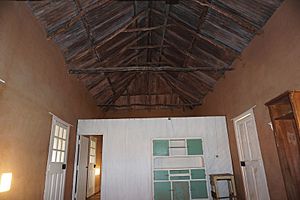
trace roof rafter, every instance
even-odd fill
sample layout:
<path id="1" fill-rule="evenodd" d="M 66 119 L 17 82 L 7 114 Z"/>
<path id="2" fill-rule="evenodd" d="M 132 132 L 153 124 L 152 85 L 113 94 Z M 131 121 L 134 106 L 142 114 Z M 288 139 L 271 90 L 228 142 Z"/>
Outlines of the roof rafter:
<path id="1" fill-rule="evenodd" d="M 137 74 L 135 73 L 131 75 L 129 75 L 125 78 L 122 80 L 121 81 L 122 84 L 119 85 L 123 85 L 121 86 L 123 87 L 116 89 L 116 93 L 105 103 L 107 106 L 105 106 L 104 111 L 108 111 L 111 105 L 113 105 L 118 99 L 126 90 L 128 87 L 136 77 Z"/>
<path id="2" fill-rule="evenodd" d="M 191 0 L 197 3 L 202 6 L 204 6 L 208 8 L 210 8 L 223 15 L 227 17 L 235 22 L 244 28 L 245 28 L 252 33 L 254 33 L 254 34 L 258 31 L 257 27 L 254 26 L 250 23 L 246 21 L 236 17 L 234 15 L 230 14 L 218 6 L 213 4 L 214 3 L 208 3 L 202 2 L 198 0 Z"/>
<path id="3" fill-rule="evenodd" d="M 171 104 L 145 104 L 147 105 L 143 104 L 139 104 L 135 103 L 134 104 L 120 105 L 114 105 L 108 104 L 110 105 L 104 104 L 98 104 L 98 106 L 104 107 L 108 106 L 118 108 L 136 107 L 140 106 L 143 107 L 165 107 L 169 108 L 167 107 L 178 108 L 183 107 L 198 106 L 203 104 L 201 103 L 187 103 Z"/>
<path id="4" fill-rule="evenodd" d="M 168 17 L 173 21 L 172 25 L 173 24 L 187 31 L 191 34 L 194 35 L 199 38 L 203 40 L 204 40 L 212 45 L 225 51 L 230 51 L 230 53 L 239 54 L 235 49 L 233 49 L 225 44 L 222 43 L 223 45 L 218 44 L 217 42 L 200 33 L 198 33 L 193 29 L 190 27 L 189 27 L 180 21 L 172 17 Z M 152 13 L 153 12 L 163 17 L 165 15 L 159 11 L 155 9 L 152 9 Z"/>
<path id="5" fill-rule="evenodd" d="M 95 44 L 95 40 L 92 35 L 86 19 L 81 15 L 79 14 L 81 20 L 84 26 L 85 30 L 87 34 L 88 40 L 89 38 L 90 47 L 92 50 L 97 60 L 97 62 L 100 62 L 101 60 L 99 55 L 96 49 Z M 74 2 L 79 13 L 82 12 L 82 8 L 80 2 L 78 0 L 74 0 Z M 108 76 L 104 73 L 104 75 L 108 81 L 109 84 L 114 94 L 115 92 L 113 86 Z"/>
<path id="6" fill-rule="evenodd" d="M 165 74 L 158 74 L 161 78 L 174 92 L 178 94 L 183 101 L 191 103 L 197 103 L 199 102 L 201 97 L 196 94 L 194 94 L 195 92 L 195 90 L 191 90 L 186 84 L 181 82 L 181 81 L 174 78 L 167 73 L 163 73 Z"/>
<path id="7" fill-rule="evenodd" d="M 163 48 L 165 40 L 165 37 L 167 29 L 168 20 L 170 9 L 170 4 L 167 4 L 165 7 L 165 11 L 164 16 L 165 20 L 164 21 L 162 38 L 161 41 L 161 45 L 159 51 L 159 56 L 158 60 L 161 61 L 161 57 L 163 53 Z"/>
<path id="8" fill-rule="evenodd" d="M 209 76 L 205 73 L 202 72 L 202 70 L 198 71 L 196 71 L 194 72 L 196 77 L 197 77 L 199 81 L 200 81 L 206 85 L 211 90 L 216 82 L 216 80 Z M 178 66 L 178 65 L 170 60 L 165 56 L 163 55 L 164 60 L 169 61 L 167 62 L 172 63 L 173 66 Z M 203 71 L 205 71 L 204 69 Z"/>
<path id="9" fill-rule="evenodd" d="M 72 74 L 99 74 L 104 73 L 123 72 L 131 72 L 135 71 L 148 72 L 163 72 L 167 71 L 174 72 L 186 72 L 205 71 L 210 71 L 214 70 L 213 68 L 209 67 L 196 67 L 198 68 L 192 67 L 175 67 L 166 65 L 164 66 L 159 66 L 151 65 L 153 66 L 145 65 L 139 65 L 137 66 L 127 66 L 121 67 L 123 66 L 113 67 L 105 67 L 94 69 L 69 69 L 69 73 Z"/>
<path id="10" fill-rule="evenodd" d="M 147 27 L 143 27 L 135 28 L 127 29 L 123 31 L 124 33 L 139 32 L 144 32 L 151 31 L 159 29 L 164 28 L 164 25 L 157 25 L 159 26 Z M 173 24 L 168 24 L 167 27 L 171 27 L 172 25 Z"/>
<path id="11" fill-rule="evenodd" d="M 143 49 L 150 49 L 161 48 L 161 45 L 145 45 L 143 46 L 133 46 L 128 48 L 128 50 L 132 50 Z M 165 45 L 163 45 L 163 48 L 167 48 L 171 46 Z"/>
<path id="12" fill-rule="evenodd" d="M 102 40 L 97 43 L 96 48 L 99 48 L 111 40 L 124 31 L 138 19 L 142 17 L 147 13 L 148 13 L 148 10 L 143 10 L 145 11 L 141 11 L 140 13 L 133 17 L 128 21 L 120 28 L 113 33 L 108 36 L 110 37 L 106 37 L 106 38 Z"/>
<path id="13" fill-rule="evenodd" d="M 111 55 L 111 56 L 104 60 L 100 62 L 96 63 L 93 64 L 85 67 L 86 68 L 93 68 L 104 67 L 109 66 L 112 61 L 115 61 L 114 56 L 116 56 L 120 57 L 122 54 L 123 53 L 127 50 L 128 50 L 128 48 L 139 40 L 140 40 L 146 36 L 145 32 L 144 34 L 140 35 L 139 37 L 135 39 L 130 42 L 129 42 L 118 51 L 116 51 L 116 53 Z M 73 67 L 72 66 L 73 65 L 68 65 L 71 67 L 68 68 L 73 69 L 75 68 Z M 132 36 L 131 40 L 133 38 Z M 139 50 L 144 50 L 142 49 L 141 49 Z"/>
<path id="14" fill-rule="evenodd" d="M 202 25 L 204 22 L 208 12 L 208 8 L 207 8 L 203 11 L 202 12 L 199 18 L 199 20 L 197 26 L 197 32 L 199 32 L 199 29 L 200 31 Z M 189 52 L 193 49 L 194 44 L 196 40 L 196 36 L 194 34 L 192 37 L 191 44 L 190 42 L 189 46 L 186 51 Z M 188 56 L 185 56 L 185 57 L 184 61 L 183 66 L 186 66 L 187 64 Z"/>
<path id="15" fill-rule="evenodd" d="M 70 21 L 68 22 L 63 26 L 57 29 L 53 32 L 49 33 L 47 33 L 47 39 L 51 39 L 57 35 L 66 31 L 74 24 L 87 14 L 89 12 L 95 9 L 104 6 L 108 6 L 106 5 L 112 2 L 112 0 L 106 0 L 104 1 L 100 1 L 102 2 L 96 1 L 96 2 L 92 4 L 87 8 L 83 11 L 83 10 L 80 11 L 78 15 L 70 19 Z"/>

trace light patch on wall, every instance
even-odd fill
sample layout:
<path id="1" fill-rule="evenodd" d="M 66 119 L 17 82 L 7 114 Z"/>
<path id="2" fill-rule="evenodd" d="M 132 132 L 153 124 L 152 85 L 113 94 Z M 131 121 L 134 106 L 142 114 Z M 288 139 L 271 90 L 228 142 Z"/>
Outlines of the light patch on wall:
<path id="1" fill-rule="evenodd" d="M 0 192 L 5 192 L 9 191 L 11 187 L 12 177 L 12 173 L 3 173 L 1 174 L 0 185 Z"/>
<path id="2" fill-rule="evenodd" d="M 98 175 L 100 175 L 100 168 L 95 168 L 95 173 L 96 177 Z"/>
<path id="3" fill-rule="evenodd" d="M 0 84 L 5 84 L 6 82 L 4 80 L 0 79 Z"/>

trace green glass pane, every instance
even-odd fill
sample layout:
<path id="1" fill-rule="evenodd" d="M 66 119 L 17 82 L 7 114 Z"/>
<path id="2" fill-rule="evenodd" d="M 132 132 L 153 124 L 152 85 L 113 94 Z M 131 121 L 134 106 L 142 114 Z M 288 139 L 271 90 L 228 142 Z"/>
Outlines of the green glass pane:
<path id="1" fill-rule="evenodd" d="M 190 199 L 189 188 L 189 183 L 187 182 L 180 181 L 182 182 L 174 182 L 172 183 L 173 187 L 173 200 L 188 200 Z"/>
<path id="2" fill-rule="evenodd" d="M 188 155 L 203 155 L 203 153 L 202 140 L 200 139 L 188 139 L 187 141 Z"/>
<path id="3" fill-rule="evenodd" d="M 154 200 L 171 200 L 171 183 L 169 182 L 155 182 L 154 185 Z"/>
<path id="4" fill-rule="evenodd" d="M 173 176 L 169 178 L 172 180 L 190 180 L 190 176 Z"/>
<path id="5" fill-rule="evenodd" d="M 191 186 L 191 195 L 192 199 L 205 198 L 209 197 L 208 196 L 207 192 L 207 188 L 206 181 L 192 181 L 190 182 Z"/>
<path id="6" fill-rule="evenodd" d="M 169 179 L 168 171 L 167 170 L 163 170 L 161 171 L 154 171 L 154 180 L 169 180 Z"/>
<path id="7" fill-rule="evenodd" d="M 189 170 L 170 170 L 170 174 L 189 174 Z"/>
<path id="8" fill-rule="evenodd" d="M 156 156 L 169 156 L 169 141 L 167 140 L 154 140 L 153 143 L 153 155 Z"/>
<path id="9" fill-rule="evenodd" d="M 192 169 L 191 171 L 191 175 L 192 179 L 205 179 L 206 178 L 205 171 L 204 169 Z"/>

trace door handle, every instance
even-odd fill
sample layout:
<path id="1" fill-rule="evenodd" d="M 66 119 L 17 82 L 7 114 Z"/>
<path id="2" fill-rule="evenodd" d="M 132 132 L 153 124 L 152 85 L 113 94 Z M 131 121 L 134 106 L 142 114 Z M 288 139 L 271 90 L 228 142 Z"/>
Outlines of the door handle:
<path id="1" fill-rule="evenodd" d="M 245 161 L 241 161 L 240 163 L 242 167 L 245 167 L 246 165 Z"/>
<path id="2" fill-rule="evenodd" d="M 66 164 L 62 164 L 62 168 L 63 170 L 66 169 Z"/>

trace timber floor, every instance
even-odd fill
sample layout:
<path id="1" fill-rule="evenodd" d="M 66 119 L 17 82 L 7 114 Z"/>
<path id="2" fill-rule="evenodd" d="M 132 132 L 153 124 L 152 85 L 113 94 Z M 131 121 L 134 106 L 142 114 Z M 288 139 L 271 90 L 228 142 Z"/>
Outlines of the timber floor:
<path id="1" fill-rule="evenodd" d="M 97 193 L 86 199 L 89 200 L 100 200 L 100 193 L 101 192 Z"/>

